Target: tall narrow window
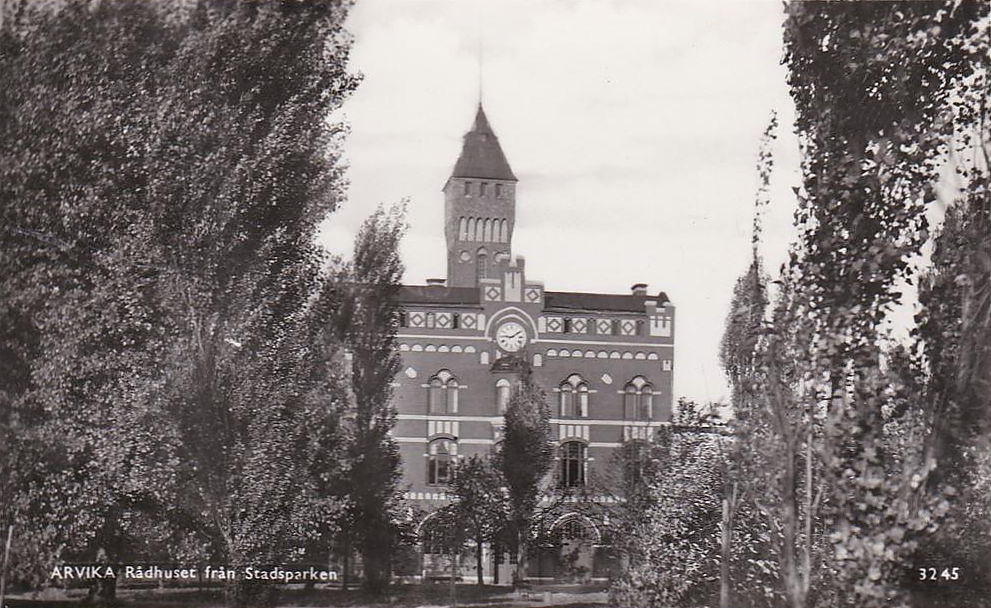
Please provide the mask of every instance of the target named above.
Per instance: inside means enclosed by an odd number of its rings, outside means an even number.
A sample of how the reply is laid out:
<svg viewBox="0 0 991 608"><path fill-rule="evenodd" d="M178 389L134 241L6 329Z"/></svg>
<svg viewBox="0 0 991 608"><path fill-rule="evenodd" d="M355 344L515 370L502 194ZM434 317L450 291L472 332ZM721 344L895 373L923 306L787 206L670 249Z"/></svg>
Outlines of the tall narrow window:
<svg viewBox="0 0 991 608"><path fill-rule="evenodd" d="M497 412L500 414L505 413L507 407L511 396L512 390L510 380L503 378L496 382L496 398Z"/></svg>
<svg viewBox="0 0 991 608"><path fill-rule="evenodd" d="M503 189L502 184L497 183L496 185L495 183L495 196L498 198L502 198L503 194Z"/></svg>
<svg viewBox="0 0 991 608"><path fill-rule="evenodd" d="M449 371L445 369L438 372L428 383L428 411L431 413L456 413L458 410L458 397L459 385L457 379L453 377Z"/></svg>
<svg viewBox="0 0 991 608"><path fill-rule="evenodd" d="M430 380L428 391L428 411L432 413L444 413L446 409L446 399L444 393L444 385L442 381L435 377Z"/></svg>
<svg viewBox="0 0 991 608"><path fill-rule="evenodd" d="M560 417L570 417L574 416L574 395L571 385L565 384L560 387L560 397L559 401L560 405Z"/></svg>
<svg viewBox="0 0 991 608"><path fill-rule="evenodd" d="M559 411L561 417L587 417L589 409L589 389L587 384L581 376L577 374L572 374L563 382L559 386Z"/></svg>
<svg viewBox="0 0 991 608"><path fill-rule="evenodd" d="M400 327L408 327L408 316L405 311L401 311L398 316L398 322Z"/></svg>
<svg viewBox="0 0 991 608"><path fill-rule="evenodd" d="M463 194L466 196L470 196L471 194L471 183L470 181L466 181L465 183L464 181L464 190Z"/></svg>
<svg viewBox="0 0 991 608"><path fill-rule="evenodd" d="M628 420L632 420L636 419L637 407L637 398L636 389L632 384L626 386L624 390L624 415Z"/></svg>
<svg viewBox="0 0 991 608"><path fill-rule="evenodd" d="M480 196L484 197L487 196L488 184L487 182L481 182L480 185Z"/></svg>
<svg viewBox="0 0 991 608"><path fill-rule="evenodd" d="M425 328L435 328L436 324L436 314L433 312L427 312L425 316Z"/></svg>
<svg viewBox="0 0 991 608"><path fill-rule="evenodd" d="M651 385L645 385L639 398L639 419L644 420L652 420L652 403L653 391Z"/></svg>
<svg viewBox="0 0 991 608"><path fill-rule="evenodd" d="M560 485L565 488L578 487L584 485L585 481L585 445L575 440L562 445L560 449Z"/></svg>
<svg viewBox="0 0 991 608"><path fill-rule="evenodd" d="M463 217L459 217L459 233L458 239L462 241L467 240L468 238L467 218Z"/></svg>
<svg viewBox="0 0 991 608"><path fill-rule="evenodd" d="M430 442L429 453L427 480L428 485L447 485L452 479L452 459L454 448L454 442L447 439L438 439Z"/></svg>
<svg viewBox="0 0 991 608"><path fill-rule="evenodd" d="M572 327L572 319L568 318L564 318L563 321L563 333L571 333Z"/></svg>
<svg viewBox="0 0 991 608"><path fill-rule="evenodd" d="M626 419L635 420L653 420L653 387L646 380L643 376L636 376L624 387L624 407Z"/></svg>
<svg viewBox="0 0 991 608"><path fill-rule="evenodd" d="M487 277L487 255L484 249L480 249L476 257L476 276L479 280Z"/></svg>
<svg viewBox="0 0 991 608"><path fill-rule="evenodd" d="M588 413L589 391L587 385L582 384L577 387L576 399L577 397L576 408L576 415L580 417L588 417Z"/></svg>
<svg viewBox="0 0 991 608"><path fill-rule="evenodd" d="M611 335L620 335L620 319L613 319L611 322Z"/></svg>

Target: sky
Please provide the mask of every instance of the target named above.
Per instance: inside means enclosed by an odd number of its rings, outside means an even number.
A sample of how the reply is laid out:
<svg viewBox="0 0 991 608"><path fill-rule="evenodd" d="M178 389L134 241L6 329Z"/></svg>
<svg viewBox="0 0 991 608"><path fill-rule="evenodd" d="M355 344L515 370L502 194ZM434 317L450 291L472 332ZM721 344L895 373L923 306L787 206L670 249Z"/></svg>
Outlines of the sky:
<svg viewBox="0 0 991 608"><path fill-rule="evenodd" d="M769 268L777 268L785 259L795 203L792 187L799 185L797 140L792 132L793 109L781 60L783 10L779 0L666 1L648 0L358 0L347 25L354 38L352 69L362 74L363 82L339 114L351 130L344 148L350 182L348 200L323 226L321 242L333 252L347 255L360 224L377 207L408 199L409 232L402 246L407 285L446 275L442 188L454 165L481 95L487 116L519 181L513 253L526 258L527 280L542 281L549 291L628 293L633 283L648 283L650 292L664 291L676 307L674 394L701 402L728 401L729 391L718 361L718 349L735 281L748 267L759 139L774 109L780 124L762 251Z"/></svg>

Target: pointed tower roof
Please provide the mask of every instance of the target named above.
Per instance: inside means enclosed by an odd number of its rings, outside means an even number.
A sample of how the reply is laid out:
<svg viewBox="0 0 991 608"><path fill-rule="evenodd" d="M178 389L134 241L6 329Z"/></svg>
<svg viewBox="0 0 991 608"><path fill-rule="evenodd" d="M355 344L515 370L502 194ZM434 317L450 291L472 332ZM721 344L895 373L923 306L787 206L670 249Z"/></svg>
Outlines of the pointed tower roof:
<svg viewBox="0 0 991 608"><path fill-rule="evenodd" d="M455 166L451 177L466 178L478 178L517 181L500 146L499 142L488 121L480 102L472 129L465 134L462 152Z"/></svg>

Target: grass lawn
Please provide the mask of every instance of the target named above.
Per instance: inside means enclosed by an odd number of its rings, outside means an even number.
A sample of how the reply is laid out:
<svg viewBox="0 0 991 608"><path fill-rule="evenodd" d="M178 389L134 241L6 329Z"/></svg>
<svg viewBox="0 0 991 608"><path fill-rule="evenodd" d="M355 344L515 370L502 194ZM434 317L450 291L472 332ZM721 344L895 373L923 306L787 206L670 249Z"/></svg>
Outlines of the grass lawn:
<svg viewBox="0 0 991 608"><path fill-rule="evenodd" d="M360 608L398 607L437 608L452 606L450 585L443 584L395 585L388 596L374 600L357 591L344 592L335 587L306 590L300 587L287 587L282 589L278 606L282 608L337 607ZM559 608L587 608L603 606L608 602L604 587L583 587L572 585L536 586L523 597L504 586L481 586L460 583L456 588L457 606L511 608L553 605ZM121 589L118 593L118 599L112 603L98 605L127 608L224 608L223 590L172 589L134 590ZM59 608L84 606L85 591L74 590L67 593L50 591L38 597L19 595L7 599L5 608ZM547 593L551 604L543 602Z"/></svg>

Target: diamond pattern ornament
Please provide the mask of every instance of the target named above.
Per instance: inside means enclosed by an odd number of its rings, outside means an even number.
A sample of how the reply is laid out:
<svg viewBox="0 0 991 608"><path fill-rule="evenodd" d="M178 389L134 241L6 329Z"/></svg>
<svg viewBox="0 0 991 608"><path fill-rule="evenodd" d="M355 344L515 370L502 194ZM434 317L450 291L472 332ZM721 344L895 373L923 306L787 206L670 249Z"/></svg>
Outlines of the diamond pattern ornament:
<svg viewBox="0 0 991 608"><path fill-rule="evenodd" d="M501 298L501 289L497 286L490 286L485 290L486 300L489 301L499 301Z"/></svg>

